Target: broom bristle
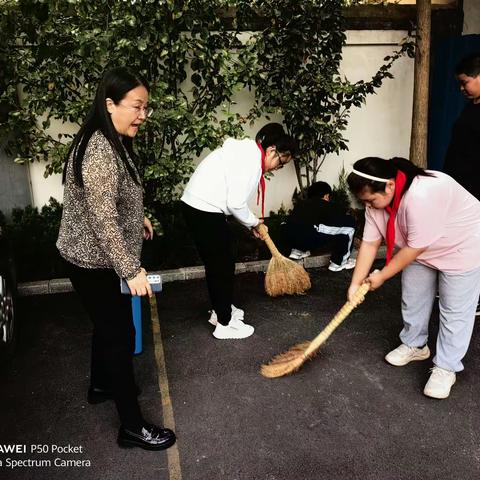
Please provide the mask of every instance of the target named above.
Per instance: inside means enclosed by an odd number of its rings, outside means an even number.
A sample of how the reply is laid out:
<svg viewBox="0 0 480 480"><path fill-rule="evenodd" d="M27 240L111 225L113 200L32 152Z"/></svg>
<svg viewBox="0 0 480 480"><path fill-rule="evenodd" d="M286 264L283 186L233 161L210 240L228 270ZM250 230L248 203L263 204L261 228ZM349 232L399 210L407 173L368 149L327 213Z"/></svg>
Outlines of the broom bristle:
<svg viewBox="0 0 480 480"><path fill-rule="evenodd" d="M293 373L299 369L306 360L310 358L303 355L311 342L303 342L292 347L287 351L277 355L273 358L269 364L265 364L261 366L261 374L265 377L270 378L274 378L287 375Z"/></svg>
<svg viewBox="0 0 480 480"><path fill-rule="evenodd" d="M293 261L282 256L274 256L269 263L265 279L265 287L267 294L273 297L286 294L302 294L311 287L310 277L303 267Z"/></svg>
<svg viewBox="0 0 480 480"><path fill-rule="evenodd" d="M274 357L270 363L261 366L261 374L268 378L273 378L290 374L298 370L306 360L314 357L320 348L334 331L350 313L355 308L360 304L370 287L369 283L364 283L359 287L351 301L347 301L322 331L310 342L305 342L294 346L287 351Z"/></svg>

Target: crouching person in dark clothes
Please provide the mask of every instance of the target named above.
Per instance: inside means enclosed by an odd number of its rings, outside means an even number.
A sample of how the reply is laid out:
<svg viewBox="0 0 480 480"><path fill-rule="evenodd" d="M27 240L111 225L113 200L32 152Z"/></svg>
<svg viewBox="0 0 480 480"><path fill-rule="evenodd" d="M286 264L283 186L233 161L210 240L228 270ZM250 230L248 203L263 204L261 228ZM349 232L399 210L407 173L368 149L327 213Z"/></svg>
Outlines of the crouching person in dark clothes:
<svg viewBox="0 0 480 480"><path fill-rule="evenodd" d="M330 197L332 190L329 184L325 182L315 182L307 189L307 199L298 201L287 220L286 228L287 236L292 247L290 258L298 260L309 256L312 249L326 247L331 248L331 254L329 270L337 272L346 269L351 269L355 267L355 260L350 258L352 252L355 229L355 219L351 216L344 213L342 209L330 202Z"/></svg>

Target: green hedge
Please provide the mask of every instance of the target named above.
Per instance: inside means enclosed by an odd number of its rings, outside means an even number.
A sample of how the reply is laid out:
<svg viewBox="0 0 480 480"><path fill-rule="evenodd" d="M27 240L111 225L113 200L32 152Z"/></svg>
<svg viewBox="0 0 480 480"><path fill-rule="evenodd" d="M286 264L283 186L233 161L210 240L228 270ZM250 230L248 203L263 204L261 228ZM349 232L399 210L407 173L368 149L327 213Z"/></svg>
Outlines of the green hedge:
<svg viewBox="0 0 480 480"><path fill-rule="evenodd" d="M62 205L51 197L49 204L40 209L29 206L23 209L15 208L6 221L4 213L0 212L0 222L12 246L17 272L17 277L20 282L66 277L66 267L55 246L62 214ZM184 222L180 207L180 202L160 206L155 213L161 224L163 231L161 235L156 234L153 240L145 242L142 255L142 262L148 270L161 270L200 265L201 262L192 239ZM234 250L237 261L248 261L270 258L268 250L264 243L256 238L245 228L232 219L230 223L234 240ZM271 213L271 217L266 220L271 235L281 252L287 253L289 248L281 232L281 223L285 217L285 211L278 214Z"/></svg>
<svg viewBox="0 0 480 480"><path fill-rule="evenodd" d="M55 245L61 218L62 205L51 197L49 203L40 210L30 206L22 209L18 208L13 209L9 218L5 223L5 233L11 244L17 271L18 281L40 280L65 276L65 271ZM0 213L1 216L6 217Z"/></svg>

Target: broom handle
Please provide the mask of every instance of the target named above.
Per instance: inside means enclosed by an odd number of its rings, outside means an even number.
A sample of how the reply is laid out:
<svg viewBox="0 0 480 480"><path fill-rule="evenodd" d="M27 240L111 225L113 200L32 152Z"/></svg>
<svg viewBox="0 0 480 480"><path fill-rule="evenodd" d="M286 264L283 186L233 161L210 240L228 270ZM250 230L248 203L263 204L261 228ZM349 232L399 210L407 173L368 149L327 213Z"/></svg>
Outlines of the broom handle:
<svg viewBox="0 0 480 480"><path fill-rule="evenodd" d="M368 283L364 283L359 287L351 301L347 301L335 316L316 338L312 340L308 348L303 352L304 357L308 357L312 353L318 349L329 337L334 331L361 301L369 290L370 286Z"/></svg>
<svg viewBox="0 0 480 480"><path fill-rule="evenodd" d="M263 236L263 240L264 240L272 255L273 256L282 256L269 235L266 226L262 223L255 227L256 230Z"/></svg>

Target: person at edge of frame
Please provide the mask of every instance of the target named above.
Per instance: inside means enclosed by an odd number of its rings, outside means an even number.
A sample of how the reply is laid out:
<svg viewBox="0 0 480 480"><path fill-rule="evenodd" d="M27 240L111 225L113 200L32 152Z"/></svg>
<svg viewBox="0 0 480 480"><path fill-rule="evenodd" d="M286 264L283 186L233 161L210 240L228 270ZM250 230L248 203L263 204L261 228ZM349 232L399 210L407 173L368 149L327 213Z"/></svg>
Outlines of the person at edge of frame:
<svg viewBox="0 0 480 480"><path fill-rule="evenodd" d="M455 75L459 83L461 91L469 101L454 124L450 142L445 159L443 171L452 177L480 201L480 51L462 59L455 68ZM480 298L476 308L476 316L480 316Z"/></svg>
<svg viewBox="0 0 480 480"><path fill-rule="evenodd" d="M436 351L430 376L423 391L426 396L438 399L447 398L456 379L456 373L464 369L462 360L468 350L475 318L475 311L480 291L480 250L477 245L480 234L480 202L452 178L444 173L420 168L403 158L384 159L375 157L368 157L355 162L347 180L350 190L366 207L364 233L348 293L349 301L364 280L370 284L370 290L376 290L397 273L402 271L402 311L403 328L400 334L401 345L386 355L385 360L392 365L400 367L414 361L425 360L431 356L427 343L431 313L437 291L439 292L439 330L436 342ZM386 264L380 271L369 273L383 239L387 245ZM394 244L399 250L393 255Z"/></svg>

